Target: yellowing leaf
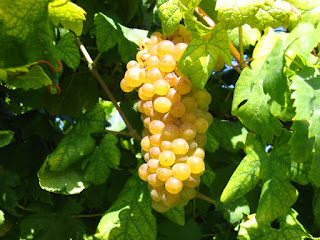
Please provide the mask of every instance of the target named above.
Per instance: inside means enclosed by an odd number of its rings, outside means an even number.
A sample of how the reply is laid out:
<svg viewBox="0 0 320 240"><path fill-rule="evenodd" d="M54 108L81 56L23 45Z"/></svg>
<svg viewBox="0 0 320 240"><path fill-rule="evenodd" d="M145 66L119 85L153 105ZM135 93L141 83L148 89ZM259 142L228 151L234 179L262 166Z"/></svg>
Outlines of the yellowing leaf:
<svg viewBox="0 0 320 240"><path fill-rule="evenodd" d="M55 0L55 1L49 4L49 15L51 19L56 26L60 23L61 23L64 28L69 29L76 33L78 36L82 34L83 22L85 19L86 21L85 15L86 13L82 8L75 4L66 0Z"/></svg>
<svg viewBox="0 0 320 240"><path fill-rule="evenodd" d="M165 2L158 7L159 15L160 18L162 23L163 32L170 36L171 35L173 34L174 30L179 28L179 25L182 18L182 14L180 10L179 2L176 0L170 0Z"/></svg>

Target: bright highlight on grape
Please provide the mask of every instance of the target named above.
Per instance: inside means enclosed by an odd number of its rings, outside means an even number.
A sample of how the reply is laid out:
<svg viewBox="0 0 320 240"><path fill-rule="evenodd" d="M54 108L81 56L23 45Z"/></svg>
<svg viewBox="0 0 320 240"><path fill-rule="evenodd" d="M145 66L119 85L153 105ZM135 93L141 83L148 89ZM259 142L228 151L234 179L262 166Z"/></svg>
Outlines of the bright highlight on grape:
<svg viewBox="0 0 320 240"><path fill-rule="evenodd" d="M204 158L205 154L203 147L206 142L206 131L213 120L212 115L206 111L212 99L210 94L205 90L196 89L190 80L179 71L177 64L192 38L182 24L172 40L164 39L161 33L157 32L152 34L150 38L144 37L139 42L140 49L136 56L136 60L128 61L126 74L120 83L121 89L125 92L137 91L140 99L137 106L138 111L142 113L141 118L144 125L143 138L141 142L142 153L146 162L139 167L138 172L141 179L148 182L152 201L152 207L157 211L163 213L178 204L184 206L197 194L195 189L200 183L200 177L205 170Z"/></svg>

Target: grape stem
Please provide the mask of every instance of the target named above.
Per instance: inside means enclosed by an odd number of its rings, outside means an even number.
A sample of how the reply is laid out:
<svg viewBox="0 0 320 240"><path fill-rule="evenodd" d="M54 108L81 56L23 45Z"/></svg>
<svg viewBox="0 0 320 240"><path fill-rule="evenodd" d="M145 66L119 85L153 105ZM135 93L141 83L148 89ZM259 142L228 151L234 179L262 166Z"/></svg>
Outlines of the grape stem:
<svg viewBox="0 0 320 240"><path fill-rule="evenodd" d="M213 199L208 197L209 196L205 196L204 194L197 192L196 197L199 198L200 198L214 205L216 204L216 200Z"/></svg>
<svg viewBox="0 0 320 240"><path fill-rule="evenodd" d="M130 133L130 135L140 141L142 140L142 138L136 131L132 126L126 117L124 113L118 104L111 92L107 86L104 82L99 73L97 72L96 67L96 62L94 62L85 47L77 37L76 42L88 63L88 67L98 82L105 92L116 108L124 121Z"/></svg>
<svg viewBox="0 0 320 240"><path fill-rule="evenodd" d="M209 17L205 11L203 11L199 6L195 8L195 12L212 28L216 27L215 26L215 24L213 20ZM230 40L229 43L229 44L232 56L233 56L238 63L239 64L240 64L244 61L241 61L240 53L238 51L234 46ZM247 63L245 62L243 63L244 67L249 67Z"/></svg>

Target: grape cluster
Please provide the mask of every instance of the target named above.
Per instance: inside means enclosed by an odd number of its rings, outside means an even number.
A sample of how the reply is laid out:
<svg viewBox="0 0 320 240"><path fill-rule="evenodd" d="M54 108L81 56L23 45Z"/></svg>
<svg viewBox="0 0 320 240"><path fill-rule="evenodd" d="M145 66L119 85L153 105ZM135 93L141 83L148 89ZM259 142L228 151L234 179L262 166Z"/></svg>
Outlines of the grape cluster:
<svg viewBox="0 0 320 240"><path fill-rule="evenodd" d="M144 37L139 42L140 49L136 56L137 61L131 60L127 65L127 70L120 84L121 89L125 92L130 92L137 89L140 100L137 105L138 111L142 113L141 118L144 124L143 137L141 143L142 153L146 163L141 165L138 171L141 180L148 181L153 208L159 212L164 212L177 204L186 205L196 194L195 188L200 184L200 177L205 169L204 157L205 153L203 147L206 142L206 132L213 119L208 110L208 106L211 101L211 95L205 90L196 89L190 80L180 73L177 64L189 44L190 36L182 25L172 40L163 40L162 34L158 32L153 33L150 38Z"/></svg>

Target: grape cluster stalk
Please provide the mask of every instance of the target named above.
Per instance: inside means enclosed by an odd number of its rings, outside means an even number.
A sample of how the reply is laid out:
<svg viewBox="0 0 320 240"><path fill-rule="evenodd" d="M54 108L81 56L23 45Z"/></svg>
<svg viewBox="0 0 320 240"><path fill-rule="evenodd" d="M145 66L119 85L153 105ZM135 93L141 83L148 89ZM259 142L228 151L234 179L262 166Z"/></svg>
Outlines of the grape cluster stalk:
<svg viewBox="0 0 320 240"><path fill-rule="evenodd" d="M191 81L179 71L177 64L185 51L191 38L186 28L182 24L171 39L165 39L161 33L155 32L149 37L143 37L139 42L139 49L135 60L128 61L126 74L119 84L123 92L130 92L136 89L141 100L137 103L137 107L144 125L143 136L141 143L142 153L145 163L140 166L138 170L139 177L148 183L152 200L152 207L157 211L163 213L178 204L184 206L197 194L195 189L200 183L200 176L205 172L205 165L204 161L205 153L203 147L207 141L206 132L213 119L207 108L212 99L210 94L204 89L196 89Z"/></svg>

